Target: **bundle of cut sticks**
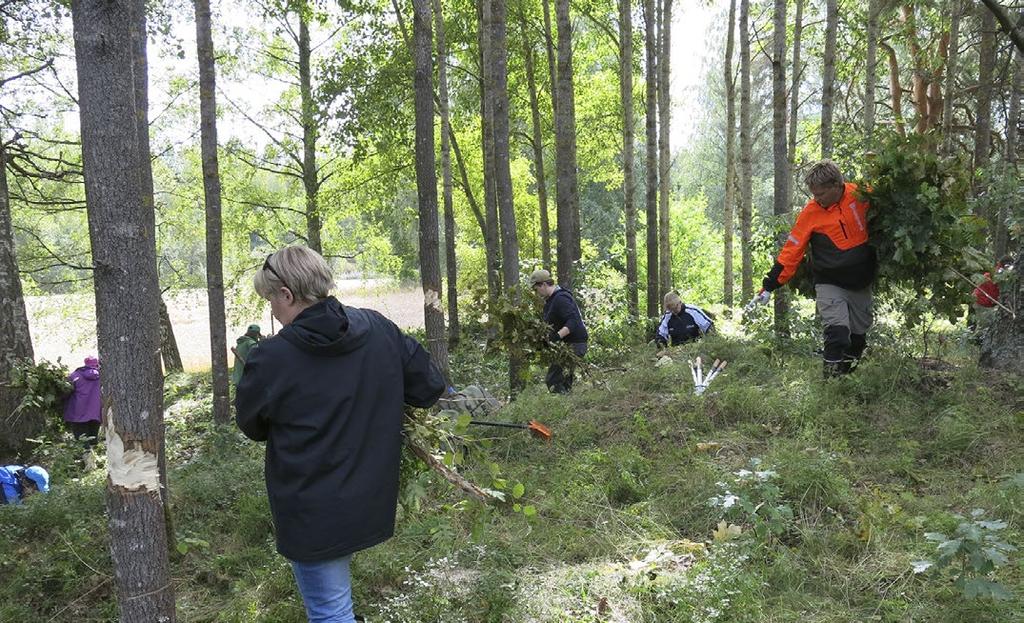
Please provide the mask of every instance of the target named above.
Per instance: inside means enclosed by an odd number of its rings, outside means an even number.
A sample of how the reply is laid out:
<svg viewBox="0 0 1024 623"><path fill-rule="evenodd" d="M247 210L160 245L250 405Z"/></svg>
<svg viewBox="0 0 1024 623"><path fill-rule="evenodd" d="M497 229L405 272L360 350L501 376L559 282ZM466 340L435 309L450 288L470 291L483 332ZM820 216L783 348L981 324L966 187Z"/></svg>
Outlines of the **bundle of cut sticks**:
<svg viewBox="0 0 1024 623"><path fill-rule="evenodd" d="M726 366L728 362L716 359L705 377L703 373L701 358L699 355L695 360L688 360L691 368L691 372L695 387L695 394L699 396L703 394L713 379L717 377Z"/></svg>

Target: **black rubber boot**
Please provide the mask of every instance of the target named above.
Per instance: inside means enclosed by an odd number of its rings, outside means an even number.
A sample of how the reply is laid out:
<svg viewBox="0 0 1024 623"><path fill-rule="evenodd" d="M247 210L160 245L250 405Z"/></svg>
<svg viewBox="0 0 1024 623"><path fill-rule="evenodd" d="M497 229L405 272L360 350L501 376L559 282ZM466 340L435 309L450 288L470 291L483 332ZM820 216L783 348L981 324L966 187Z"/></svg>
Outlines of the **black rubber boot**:
<svg viewBox="0 0 1024 623"><path fill-rule="evenodd" d="M866 334L856 334L850 333L850 345L843 354L848 359L859 360L863 355L866 345Z"/></svg>

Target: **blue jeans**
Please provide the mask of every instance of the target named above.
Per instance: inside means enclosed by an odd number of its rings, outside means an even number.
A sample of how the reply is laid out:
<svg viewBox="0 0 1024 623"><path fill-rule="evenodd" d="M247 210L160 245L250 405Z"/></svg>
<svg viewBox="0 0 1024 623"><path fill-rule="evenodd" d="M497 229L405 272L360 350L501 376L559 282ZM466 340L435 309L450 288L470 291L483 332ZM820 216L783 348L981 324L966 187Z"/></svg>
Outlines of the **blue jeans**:
<svg viewBox="0 0 1024 623"><path fill-rule="evenodd" d="M325 561L309 562L291 561L293 572L306 609L308 619L310 623L355 623L351 595L350 556Z"/></svg>

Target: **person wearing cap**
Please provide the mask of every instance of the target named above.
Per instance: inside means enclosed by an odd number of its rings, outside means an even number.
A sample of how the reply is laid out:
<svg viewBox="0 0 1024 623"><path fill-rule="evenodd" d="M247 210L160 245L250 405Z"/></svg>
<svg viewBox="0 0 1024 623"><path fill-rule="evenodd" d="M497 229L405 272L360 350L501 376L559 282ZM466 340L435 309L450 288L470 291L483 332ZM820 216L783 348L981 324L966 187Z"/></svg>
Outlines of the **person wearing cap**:
<svg viewBox="0 0 1024 623"><path fill-rule="evenodd" d="M539 268L531 274L531 284L538 297L545 301L543 313L543 319L550 327L548 338L551 343L564 342L577 358L582 358L588 350L588 333L578 306L573 296L568 290L556 285L549 271ZM555 362L549 367L546 377L546 384L552 393L566 393L571 391L574 378L574 362Z"/></svg>
<svg viewBox="0 0 1024 623"><path fill-rule="evenodd" d="M23 499L35 492L49 493L49 475L45 469L37 465L26 467L19 465L0 466L0 504L21 504Z"/></svg>
<svg viewBox="0 0 1024 623"><path fill-rule="evenodd" d="M748 308L767 303L772 292L786 284L795 274L809 247L811 253L817 312L823 326L823 373L826 378L847 374L861 358L866 347L866 334L873 322L873 306L872 285L877 272L876 250L869 244L868 218L869 203L858 196L858 185L847 182L837 165L828 159L812 165L804 181L812 197L799 214L772 268L763 280L761 291L748 303Z"/></svg>
<svg viewBox="0 0 1024 623"><path fill-rule="evenodd" d="M84 364L69 375L68 381L73 387L65 399L63 418L68 429L77 440L84 440L86 447L90 448L96 444L101 420L100 361L95 355L84 358Z"/></svg>
<svg viewBox="0 0 1024 623"><path fill-rule="evenodd" d="M257 324L252 324L248 326L246 333L241 336L237 339L236 344L231 350L235 357L231 380L233 385L237 386L242 377L245 364L252 350L259 342L262 338L261 333L261 327Z"/></svg>
<svg viewBox="0 0 1024 623"><path fill-rule="evenodd" d="M404 405L425 408L434 405L446 388L445 379L421 345L378 312L346 306L329 294L334 285L331 269L321 255L303 246L289 246L269 256L253 278L256 292L270 303L272 312L283 328L250 352L235 395L236 421L241 431L252 440L265 442L265 478L278 552L289 560L310 621L350 622L354 620L349 566L352 554L390 539L394 531L403 440Z"/></svg>
<svg viewBox="0 0 1024 623"><path fill-rule="evenodd" d="M665 295L664 300L665 313L658 328L655 340L657 344L665 346L670 344L674 346L699 339L713 329L713 322L710 316L698 307L684 304L677 290L673 290Z"/></svg>

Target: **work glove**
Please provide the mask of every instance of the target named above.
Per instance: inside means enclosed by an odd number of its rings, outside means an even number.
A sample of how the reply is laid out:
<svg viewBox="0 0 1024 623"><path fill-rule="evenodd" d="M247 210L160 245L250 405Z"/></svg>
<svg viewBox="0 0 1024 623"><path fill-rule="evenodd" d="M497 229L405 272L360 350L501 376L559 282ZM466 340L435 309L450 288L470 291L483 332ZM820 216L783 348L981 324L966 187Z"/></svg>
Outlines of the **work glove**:
<svg viewBox="0 0 1024 623"><path fill-rule="evenodd" d="M771 293L765 289L761 289L758 294L754 296L744 309L744 312L748 312L761 305L767 304L770 299Z"/></svg>
<svg viewBox="0 0 1024 623"><path fill-rule="evenodd" d="M556 330L550 330L548 338L549 342L554 343L560 342L562 338Z"/></svg>

